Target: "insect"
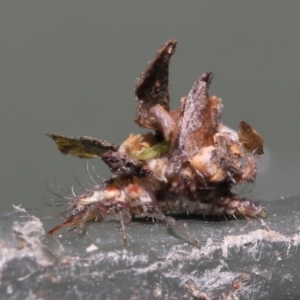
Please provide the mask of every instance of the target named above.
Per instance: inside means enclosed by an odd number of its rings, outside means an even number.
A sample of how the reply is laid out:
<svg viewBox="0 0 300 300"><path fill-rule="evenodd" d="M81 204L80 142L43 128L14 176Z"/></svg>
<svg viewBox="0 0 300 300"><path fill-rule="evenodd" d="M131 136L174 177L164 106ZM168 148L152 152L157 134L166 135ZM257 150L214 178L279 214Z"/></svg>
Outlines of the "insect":
<svg viewBox="0 0 300 300"><path fill-rule="evenodd" d="M245 217L264 217L266 213L263 207L246 198L240 197L232 191L234 186L254 181L257 173L257 159L263 152L263 139L250 125L243 121L239 124L238 134L224 126L221 121L222 102L217 96L209 96L208 91L214 75L208 71L196 79L188 95L182 99L179 108L170 111L168 85L169 62L176 49L177 40L169 40L163 45L137 81L135 90L137 109L136 123L142 127L152 130L142 135L131 134L120 146L103 140L87 137L75 138L52 134L48 134L55 142L62 153L88 159L99 157L106 163L112 172L112 176L93 188L74 198L71 206L63 222L48 232L52 235L64 227L82 228L87 221L103 221L107 215L115 216L120 223L123 240L127 240L126 225L131 221L133 216L142 216L154 218L178 229L189 242L197 243L196 239L192 236L174 219L165 213L184 213L200 215L229 215Z"/></svg>

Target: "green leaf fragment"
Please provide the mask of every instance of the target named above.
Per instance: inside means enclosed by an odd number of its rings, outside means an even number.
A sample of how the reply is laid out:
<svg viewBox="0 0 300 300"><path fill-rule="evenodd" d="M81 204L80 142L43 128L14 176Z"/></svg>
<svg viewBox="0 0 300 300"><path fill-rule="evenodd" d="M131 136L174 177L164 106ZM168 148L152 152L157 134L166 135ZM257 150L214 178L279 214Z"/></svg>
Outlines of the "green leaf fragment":
<svg viewBox="0 0 300 300"><path fill-rule="evenodd" d="M62 136L63 135L47 134L47 136L51 137L57 145L58 149L64 154L70 154L81 158L85 158L89 159L102 156L107 150L117 151L119 147L118 145L107 142L107 141L89 137L85 136L77 138Z"/></svg>
<svg viewBox="0 0 300 300"><path fill-rule="evenodd" d="M133 158L140 160L148 160L153 159L164 153L168 152L170 148L170 143L169 141L166 141L159 143L150 148L143 150L137 154L135 154L134 153Z"/></svg>

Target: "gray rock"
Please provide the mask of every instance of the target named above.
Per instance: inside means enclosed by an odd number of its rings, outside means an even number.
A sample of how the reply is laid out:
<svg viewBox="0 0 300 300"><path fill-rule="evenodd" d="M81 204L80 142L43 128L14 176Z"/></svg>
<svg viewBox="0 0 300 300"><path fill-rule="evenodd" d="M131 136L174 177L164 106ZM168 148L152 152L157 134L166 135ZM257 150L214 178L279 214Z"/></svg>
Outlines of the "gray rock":
<svg viewBox="0 0 300 300"><path fill-rule="evenodd" d="M154 223L150 220L138 220L129 225L128 232L130 236L128 245L124 246L118 227L118 223L112 220L88 225L84 233L67 232L55 237L49 236L45 231L41 221L20 208L16 208L11 212L1 214L0 239L0 299L7 299L169 299L300 299L299 278L300 261L299 244L300 237L299 198L290 198L264 203L268 216L264 219L227 220L223 219L180 218L180 222L202 243L200 249L189 244L171 229L160 223Z"/></svg>

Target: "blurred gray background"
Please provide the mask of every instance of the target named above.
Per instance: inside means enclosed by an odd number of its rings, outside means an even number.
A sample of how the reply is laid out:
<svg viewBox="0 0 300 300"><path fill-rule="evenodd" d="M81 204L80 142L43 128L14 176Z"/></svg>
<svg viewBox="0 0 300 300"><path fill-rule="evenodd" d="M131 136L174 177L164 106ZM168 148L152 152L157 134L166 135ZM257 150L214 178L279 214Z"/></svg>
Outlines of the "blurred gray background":
<svg viewBox="0 0 300 300"><path fill-rule="evenodd" d="M53 186L55 191L59 186L67 192L77 180L88 188L91 181L85 169L86 162L74 157L61 155L51 140L44 134L48 132L74 136L86 135L120 143L132 132L142 132L133 121L135 117L134 86L137 78L162 44L170 38L178 40L177 50L171 62L170 77L170 89L173 108L177 106L181 97L187 95L197 76L206 71L212 71L215 76L210 92L224 99L223 122L236 130L239 120L247 120L264 138L268 152L256 184L245 192L255 199L271 200L284 196L300 194L299 176L300 164L299 156L300 70L299 60L300 50L300 2L251 1L209 1L205 2L165 1L140 2L136 1L117 2L101 1L2 1L0 5L0 90L1 108L0 112L1 200L0 211L10 211L13 204L21 204L26 208L38 209L34 214L45 213L44 199L53 197L47 191L46 185ZM91 160L90 167L99 177L98 181L110 173L100 160Z"/></svg>

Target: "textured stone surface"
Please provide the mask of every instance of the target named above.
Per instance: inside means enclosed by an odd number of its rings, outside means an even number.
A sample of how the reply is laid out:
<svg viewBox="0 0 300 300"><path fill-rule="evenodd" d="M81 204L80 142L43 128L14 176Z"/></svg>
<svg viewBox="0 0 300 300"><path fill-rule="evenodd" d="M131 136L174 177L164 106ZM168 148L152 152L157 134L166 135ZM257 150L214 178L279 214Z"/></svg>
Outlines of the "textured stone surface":
<svg viewBox="0 0 300 300"><path fill-rule="evenodd" d="M41 221L21 209L15 209L11 212L1 214L0 239L0 298L11 299L295 299L300 296L298 286L299 282L300 254L299 249L300 237L299 198L287 198L264 204L268 214L264 219L227 220L181 219L180 222L186 225L188 231L198 238L202 245L201 250L191 246L163 224L143 220L133 221L128 230L130 237L128 246L124 246L116 222L110 221L90 224L82 236L74 232L65 233L54 238L46 234Z"/></svg>

